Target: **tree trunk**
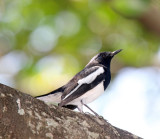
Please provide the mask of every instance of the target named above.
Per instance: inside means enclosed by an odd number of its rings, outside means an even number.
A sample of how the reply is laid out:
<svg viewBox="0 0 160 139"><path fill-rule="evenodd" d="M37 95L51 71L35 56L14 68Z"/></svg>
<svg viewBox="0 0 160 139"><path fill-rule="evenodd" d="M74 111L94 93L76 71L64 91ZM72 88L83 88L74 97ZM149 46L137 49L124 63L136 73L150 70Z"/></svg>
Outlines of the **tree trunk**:
<svg viewBox="0 0 160 139"><path fill-rule="evenodd" d="M1 84L0 85L0 139L141 139L141 138L128 132L113 126L102 118L98 118L92 115L83 114L69 110L64 108L60 108L56 106L48 106L43 102L34 98L27 94L21 93L21 92Z"/></svg>

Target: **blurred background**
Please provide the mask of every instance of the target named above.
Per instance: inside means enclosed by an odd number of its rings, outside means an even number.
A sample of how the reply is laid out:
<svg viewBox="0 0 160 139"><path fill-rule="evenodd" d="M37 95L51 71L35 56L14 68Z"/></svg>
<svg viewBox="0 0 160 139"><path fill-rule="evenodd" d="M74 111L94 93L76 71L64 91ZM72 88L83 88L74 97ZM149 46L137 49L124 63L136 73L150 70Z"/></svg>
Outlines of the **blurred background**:
<svg viewBox="0 0 160 139"><path fill-rule="evenodd" d="M33 96L44 94L63 85L85 66L92 57L98 53L104 51L113 51L119 49L123 49L123 51L114 57L111 65L112 79L111 83L105 93L98 99L89 106L115 126L126 130L147 139L160 139L160 133L159 131L160 127L160 0L69 0L13 0L0 0L0 83L10 86Z"/></svg>

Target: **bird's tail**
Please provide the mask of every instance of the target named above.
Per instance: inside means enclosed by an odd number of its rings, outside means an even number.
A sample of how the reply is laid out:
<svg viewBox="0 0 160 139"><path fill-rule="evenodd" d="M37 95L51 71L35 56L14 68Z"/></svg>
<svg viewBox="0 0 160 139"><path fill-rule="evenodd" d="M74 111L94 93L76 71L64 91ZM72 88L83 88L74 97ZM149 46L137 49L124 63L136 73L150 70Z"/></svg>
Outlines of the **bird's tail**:
<svg viewBox="0 0 160 139"><path fill-rule="evenodd" d="M63 87L61 87L53 91L43 95L37 96L35 98L39 99L47 103L60 103L61 102L61 98L63 91Z"/></svg>

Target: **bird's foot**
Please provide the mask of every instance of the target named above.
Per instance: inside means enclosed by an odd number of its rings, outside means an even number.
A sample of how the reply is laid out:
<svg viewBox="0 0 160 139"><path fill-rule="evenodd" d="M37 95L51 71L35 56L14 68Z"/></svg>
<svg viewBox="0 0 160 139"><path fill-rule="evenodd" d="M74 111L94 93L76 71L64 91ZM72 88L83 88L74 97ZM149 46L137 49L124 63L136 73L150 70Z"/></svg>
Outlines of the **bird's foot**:
<svg viewBox="0 0 160 139"><path fill-rule="evenodd" d="M103 116L96 114L98 113L95 114L94 112L95 117L99 118L100 119L104 119ZM87 115L93 116L94 115L88 112L85 112L86 116Z"/></svg>

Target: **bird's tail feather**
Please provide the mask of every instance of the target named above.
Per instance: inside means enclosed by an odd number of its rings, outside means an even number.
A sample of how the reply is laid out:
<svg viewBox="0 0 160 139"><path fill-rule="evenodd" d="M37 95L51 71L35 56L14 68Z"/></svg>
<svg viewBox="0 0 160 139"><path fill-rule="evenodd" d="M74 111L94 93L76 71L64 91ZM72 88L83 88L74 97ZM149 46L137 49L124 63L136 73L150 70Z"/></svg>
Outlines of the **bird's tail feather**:
<svg viewBox="0 0 160 139"><path fill-rule="evenodd" d="M61 87L53 91L43 95L37 96L35 98L39 99L47 103L52 103L50 102L55 103L60 103L61 102L61 98L63 90L63 88Z"/></svg>

